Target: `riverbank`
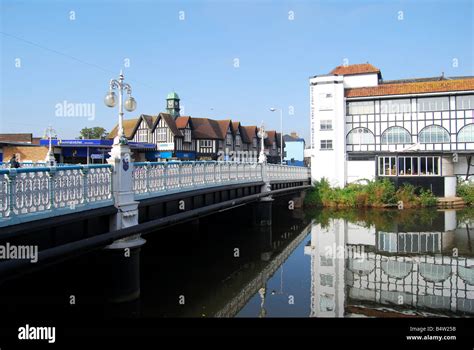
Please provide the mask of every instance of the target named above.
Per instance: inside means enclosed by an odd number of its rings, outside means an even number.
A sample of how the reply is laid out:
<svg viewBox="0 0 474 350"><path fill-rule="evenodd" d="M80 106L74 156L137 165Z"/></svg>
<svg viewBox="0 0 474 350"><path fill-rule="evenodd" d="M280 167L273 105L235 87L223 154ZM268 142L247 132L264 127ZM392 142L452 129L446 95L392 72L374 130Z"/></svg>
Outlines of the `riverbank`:
<svg viewBox="0 0 474 350"><path fill-rule="evenodd" d="M305 205L309 207L351 208L382 208L395 207L401 200L404 208L421 208L434 207L437 203L437 199L430 190L421 189L409 184L403 185L397 189L391 181L387 179L369 181L365 184L349 184L343 188L331 187L329 182L325 179L313 183L313 187L308 192L305 199ZM474 189L472 192L472 200L474 203Z"/></svg>

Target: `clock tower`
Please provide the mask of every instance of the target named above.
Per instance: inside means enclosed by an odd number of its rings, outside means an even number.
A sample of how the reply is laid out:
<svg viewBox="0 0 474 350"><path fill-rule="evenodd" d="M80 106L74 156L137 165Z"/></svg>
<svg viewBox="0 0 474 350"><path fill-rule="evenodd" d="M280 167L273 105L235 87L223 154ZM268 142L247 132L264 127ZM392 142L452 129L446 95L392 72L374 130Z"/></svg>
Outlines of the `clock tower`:
<svg viewBox="0 0 474 350"><path fill-rule="evenodd" d="M167 113L171 115L175 118L176 118L181 115L180 114L180 99L177 93L173 92L169 93L166 100L167 100L167 104L166 109Z"/></svg>

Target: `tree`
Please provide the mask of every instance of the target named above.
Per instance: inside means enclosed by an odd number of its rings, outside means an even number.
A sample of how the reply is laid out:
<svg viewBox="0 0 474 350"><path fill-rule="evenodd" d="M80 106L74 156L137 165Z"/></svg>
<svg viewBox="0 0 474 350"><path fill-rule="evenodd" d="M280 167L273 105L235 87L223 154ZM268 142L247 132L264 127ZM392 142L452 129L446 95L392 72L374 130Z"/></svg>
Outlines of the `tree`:
<svg viewBox="0 0 474 350"><path fill-rule="evenodd" d="M100 127L95 127L87 128L89 127L84 127L80 132L80 138L85 139L102 139L106 137L107 136L107 132L104 128Z"/></svg>

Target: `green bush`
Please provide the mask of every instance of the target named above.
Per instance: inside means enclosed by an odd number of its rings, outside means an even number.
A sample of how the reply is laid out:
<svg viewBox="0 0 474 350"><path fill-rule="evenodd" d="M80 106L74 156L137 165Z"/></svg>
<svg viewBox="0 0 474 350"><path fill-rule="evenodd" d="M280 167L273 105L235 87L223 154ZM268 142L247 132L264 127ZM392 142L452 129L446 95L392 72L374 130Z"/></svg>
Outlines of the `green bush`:
<svg viewBox="0 0 474 350"><path fill-rule="evenodd" d="M422 208L423 207L427 207L436 206L437 202L437 198L436 197L432 192L431 190L426 190L422 189L418 197L419 202Z"/></svg>
<svg viewBox="0 0 474 350"><path fill-rule="evenodd" d="M462 198L466 204L467 205L473 205L474 203L474 185L469 182L459 182L457 186L457 196Z"/></svg>
<svg viewBox="0 0 474 350"><path fill-rule="evenodd" d="M421 190L417 195L417 189L413 186L407 184L396 190L394 184L388 179L379 179L372 181L368 181L367 184L348 184L345 188L331 187L327 179L323 179L314 183L312 188L308 193L305 200L306 205L314 207L353 208L380 207L392 206L401 200L407 208L414 207L426 207L436 205L436 198L431 191Z"/></svg>

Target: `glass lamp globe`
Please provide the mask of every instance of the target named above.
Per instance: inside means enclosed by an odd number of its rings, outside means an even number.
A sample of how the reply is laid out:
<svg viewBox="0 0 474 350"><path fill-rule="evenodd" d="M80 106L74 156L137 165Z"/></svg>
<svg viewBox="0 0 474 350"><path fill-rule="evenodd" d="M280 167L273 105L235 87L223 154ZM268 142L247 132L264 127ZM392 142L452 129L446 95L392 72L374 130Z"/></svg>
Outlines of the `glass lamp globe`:
<svg viewBox="0 0 474 350"><path fill-rule="evenodd" d="M116 103L115 93L112 91L105 96L104 101L105 105L109 107L113 107L117 104Z"/></svg>
<svg viewBox="0 0 474 350"><path fill-rule="evenodd" d="M137 105L136 100L132 97L130 96L125 102L125 109L130 112L131 112L135 110Z"/></svg>

